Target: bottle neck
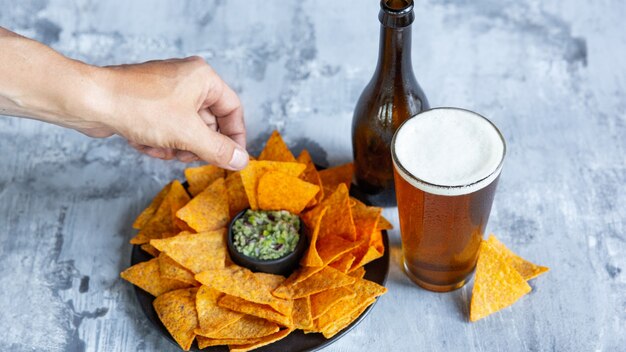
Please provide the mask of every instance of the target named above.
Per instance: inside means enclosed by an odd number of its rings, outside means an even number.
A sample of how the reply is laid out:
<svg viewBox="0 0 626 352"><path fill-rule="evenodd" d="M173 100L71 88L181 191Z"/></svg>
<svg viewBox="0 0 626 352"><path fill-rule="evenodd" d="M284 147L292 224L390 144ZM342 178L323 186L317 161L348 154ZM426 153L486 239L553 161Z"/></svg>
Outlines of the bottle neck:
<svg viewBox="0 0 626 352"><path fill-rule="evenodd" d="M376 72L385 76L396 76L413 75L411 56L411 26L396 28L391 28L381 24L379 55Z"/></svg>

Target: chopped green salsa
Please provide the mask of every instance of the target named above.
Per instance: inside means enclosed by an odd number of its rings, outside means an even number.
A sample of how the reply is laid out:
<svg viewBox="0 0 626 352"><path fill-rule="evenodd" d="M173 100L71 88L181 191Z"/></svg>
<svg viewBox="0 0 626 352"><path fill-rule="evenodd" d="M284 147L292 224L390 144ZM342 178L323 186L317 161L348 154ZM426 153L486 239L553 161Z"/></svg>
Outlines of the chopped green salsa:
<svg viewBox="0 0 626 352"><path fill-rule="evenodd" d="M233 242L237 251L249 257L262 260L273 260L281 258L294 251L299 240L300 218L296 215L284 210L276 211L259 211L247 210L233 225Z"/></svg>

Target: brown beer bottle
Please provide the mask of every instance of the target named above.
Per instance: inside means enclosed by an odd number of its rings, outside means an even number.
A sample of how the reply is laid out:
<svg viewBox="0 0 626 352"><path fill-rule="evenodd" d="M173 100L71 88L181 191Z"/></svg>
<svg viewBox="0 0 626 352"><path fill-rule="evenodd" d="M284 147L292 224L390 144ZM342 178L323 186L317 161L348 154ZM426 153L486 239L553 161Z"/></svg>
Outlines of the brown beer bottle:
<svg viewBox="0 0 626 352"><path fill-rule="evenodd" d="M411 60L411 25L414 19L413 0L381 0L379 18L381 24L379 54L378 62L374 75L362 93L355 108L352 126L352 139L356 181L359 189L373 204L391 206L396 204L393 176L393 169L390 151L390 144L394 133L401 123L418 113L429 108L428 102L414 75Z"/></svg>

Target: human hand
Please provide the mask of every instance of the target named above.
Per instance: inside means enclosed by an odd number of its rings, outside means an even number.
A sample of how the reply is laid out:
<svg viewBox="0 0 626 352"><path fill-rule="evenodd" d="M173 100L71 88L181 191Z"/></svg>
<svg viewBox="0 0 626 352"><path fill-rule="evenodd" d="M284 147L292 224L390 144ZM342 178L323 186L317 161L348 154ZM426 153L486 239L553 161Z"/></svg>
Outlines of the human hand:
<svg viewBox="0 0 626 352"><path fill-rule="evenodd" d="M96 81L103 82L109 91L101 92L110 105L109 109L103 109L102 126L82 128L76 128L87 135L98 137L114 133L121 135L128 140L130 145L142 152L153 157L164 159L176 158L185 162L195 161L200 158L210 163L229 169L240 169L246 166L249 158L245 150L246 142L242 108L239 99L233 90L199 57L148 62L139 64L103 67L96 75Z"/></svg>
<svg viewBox="0 0 626 352"><path fill-rule="evenodd" d="M248 162L242 107L237 96L211 68L200 57L154 61L138 64L103 67L95 67L63 56L46 46L0 27L0 114L33 118L74 129L92 137L106 137L117 134L127 139L133 147L151 156L164 159L177 158L188 163L200 159L227 169L242 169Z"/></svg>

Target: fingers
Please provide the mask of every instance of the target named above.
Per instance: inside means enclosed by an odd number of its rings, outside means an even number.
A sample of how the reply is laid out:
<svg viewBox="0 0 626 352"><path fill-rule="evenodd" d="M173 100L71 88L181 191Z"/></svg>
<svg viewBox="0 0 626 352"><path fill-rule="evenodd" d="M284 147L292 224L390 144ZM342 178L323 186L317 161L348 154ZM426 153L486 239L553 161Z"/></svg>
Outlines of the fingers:
<svg viewBox="0 0 626 352"><path fill-rule="evenodd" d="M228 137L218 132L211 130L207 125L201 125L196 128L194 132L190 137L190 140L184 142L179 148L180 149L192 152L207 162L229 170L239 170L244 168L248 163L249 157L246 151L238 144Z"/></svg>
<svg viewBox="0 0 626 352"><path fill-rule="evenodd" d="M176 151L170 148L158 148L141 145L131 141L129 141L129 145L130 145L134 148L140 152L145 154L151 157L166 160L170 160L178 156Z"/></svg>
<svg viewBox="0 0 626 352"><path fill-rule="evenodd" d="M177 151L176 156L177 159L182 162L189 163L197 161L201 160L200 159L196 154L186 151Z"/></svg>
<svg viewBox="0 0 626 352"><path fill-rule="evenodd" d="M218 75L211 71L212 73L209 78L212 82L202 107L208 109L215 116L220 132L234 141L245 149L246 147L246 134L243 113L241 103L237 95Z"/></svg>

